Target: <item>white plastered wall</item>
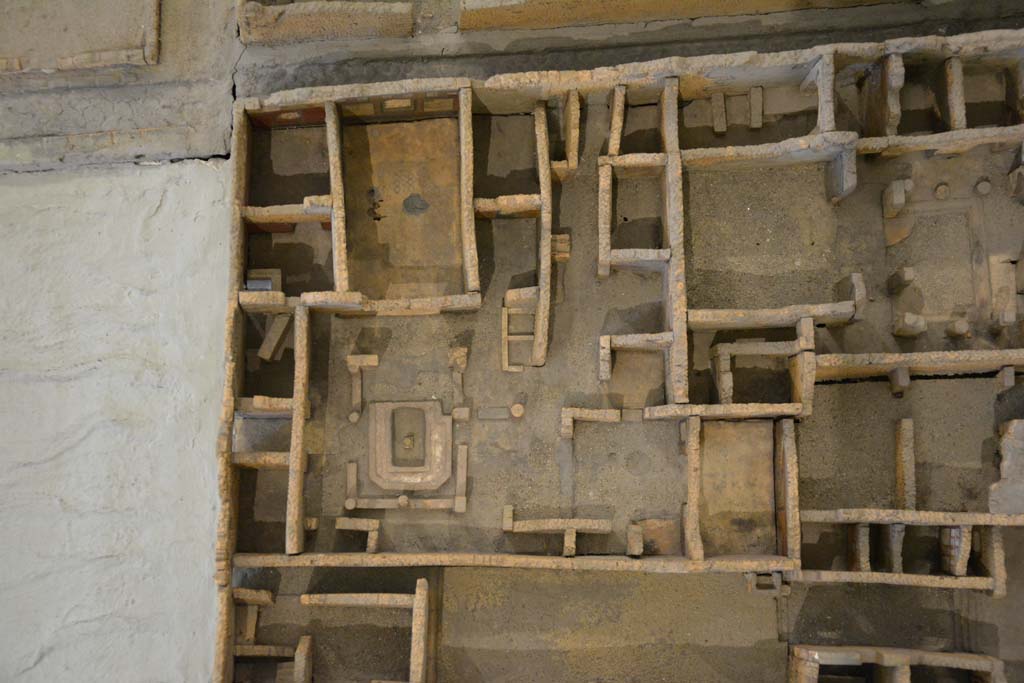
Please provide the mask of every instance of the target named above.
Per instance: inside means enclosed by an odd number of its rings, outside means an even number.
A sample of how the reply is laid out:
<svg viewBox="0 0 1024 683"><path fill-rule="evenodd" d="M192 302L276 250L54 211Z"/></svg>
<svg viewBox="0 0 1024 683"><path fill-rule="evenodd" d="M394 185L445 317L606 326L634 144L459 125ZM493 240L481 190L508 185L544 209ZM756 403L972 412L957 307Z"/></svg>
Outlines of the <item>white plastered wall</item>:
<svg viewBox="0 0 1024 683"><path fill-rule="evenodd" d="M223 321L227 277L229 166L223 161L193 161L155 166L125 166L0 177L0 606L0 681L206 681L210 674L216 603L212 574L217 493L215 451L222 383Z"/></svg>

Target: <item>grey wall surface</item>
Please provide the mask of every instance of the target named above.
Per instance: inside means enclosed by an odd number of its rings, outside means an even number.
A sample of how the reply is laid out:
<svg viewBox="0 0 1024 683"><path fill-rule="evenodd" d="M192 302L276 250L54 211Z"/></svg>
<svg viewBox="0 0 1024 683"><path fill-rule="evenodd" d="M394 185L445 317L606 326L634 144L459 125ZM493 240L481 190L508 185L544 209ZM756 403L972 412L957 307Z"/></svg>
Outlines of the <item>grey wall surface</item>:
<svg viewBox="0 0 1024 683"><path fill-rule="evenodd" d="M190 162L0 177L0 435L0 643L0 681L209 681L216 618L213 569L216 493L215 446L221 395L229 215L225 200L230 172L227 162Z"/></svg>

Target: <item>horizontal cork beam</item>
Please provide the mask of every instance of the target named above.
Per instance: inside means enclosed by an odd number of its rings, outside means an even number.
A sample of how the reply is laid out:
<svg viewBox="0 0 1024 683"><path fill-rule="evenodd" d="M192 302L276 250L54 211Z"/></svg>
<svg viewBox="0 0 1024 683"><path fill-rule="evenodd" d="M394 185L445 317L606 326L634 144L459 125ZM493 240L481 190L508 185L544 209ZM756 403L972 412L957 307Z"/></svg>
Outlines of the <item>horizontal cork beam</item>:
<svg viewBox="0 0 1024 683"><path fill-rule="evenodd" d="M289 461L290 453L287 451L278 452L262 451L260 452L234 452L232 455L232 464L238 467L253 469L266 469L287 470L289 466Z"/></svg>
<svg viewBox="0 0 1024 683"><path fill-rule="evenodd" d="M364 315L399 316L435 315L444 312L476 311L480 308L482 300L480 292L474 292L436 297L426 297L402 299L367 300L361 293L328 291L320 292L305 292L299 297L286 297L283 292L259 291L239 291L239 304L246 313L255 314L292 312L299 304L311 310L356 316Z"/></svg>
<svg viewBox="0 0 1024 683"><path fill-rule="evenodd" d="M675 419L691 417L699 417L710 420L721 419L775 418L800 416L803 406L799 403L735 403L733 404L670 404L658 406L651 406L644 408L644 419Z"/></svg>
<svg viewBox="0 0 1024 683"><path fill-rule="evenodd" d="M684 168L695 170L708 170L748 168L793 164L812 163L832 160L846 150L853 150L858 137L856 133L841 131L817 134L784 140L780 142L755 145L708 148L686 149L681 151L681 158Z"/></svg>
<svg viewBox="0 0 1024 683"><path fill-rule="evenodd" d="M804 350L801 340L773 342L759 342L743 341L718 344L712 347L711 355L724 357L747 356L760 356L787 357L795 355Z"/></svg>
<svg viewBox="0 0 1024 683"><path fill-rule="evenodd" d="M642 269L662 269L671 257L671 249L610 249L607 263L619 269L637 268Z"/></svg>
<svg viewBox="0 0 1024 683"><path fill-rule="evenodd" d="M410 498L406 496L396 496L394 497L364 498L351 498L346 501L346 509L410 509L433 510L449 510L455 507L455 498Z"/></svg>
<svg viewBox="0 0 1024 683"><path fill-rule="evenodd" d="M412 566L521 568L563 570L611 571L630 571L646 573L680 574L689 573L762 573L798 570L800 564L786 557L771 555L746 555L722 556L696 561L681 557L656 557L630 558L623 556L595 556L573 557L472 553L441 553L305 553L298 555L238 553L234 555L234 566L242 568L337 567L408 567Z"/></svg>
<svg viewBox="0 0 1024 683"><path fill-rule="evenodd" d="M292 398L286 397L253 396L255 397L239 397L235 403L235 417L273 419L290 418L292 413Z"/></svg>
<svg viewBox="0 0 1024 683"><path fill-rule="evenodd" d="M261 3L243 4L238 11L239 34L243 44L275 45L313 39L347 40L369 38L406 38L412 35L414 24L414 11L412 2L331 2L306 5L302 3L268 6Z"/></svg>
<svg viewBox="0 0 1024 683"><path fill-rule="evenodd" d="M893 369L907 368L911 375L936 376L950 376L962 374L994 373L1007 366L1024 366L1024 349L1007 349L1003 350L969 350L904 353L824 354L817 355L816 381L887 376Z"/></svg>
<svg viewBox="0 0 1024 683"><path fill-rule="evenodd" d="M414 596L410 594L384 593L329 593L327 594L304 594L300 596L300 604L304 606L333 607L363 607L413 609Z"/></svg>
<svg viewBox="0 0 1024 683"><path fill-rule="evenodd" d="M597 534L611 534L611 520L575 518L548 518L550 519L518 520L513 523L513 527L509 530L513 533L560 534L570 528L580 533Z"/></svg>
<svg viewBox="0 0 1024 683"><path fill-rule="evenodd" d="M346 106L369 99L408 98L418 94L435 95L440 97L442 92L454 97L459 89L472 87L472 79L460 77L442 77L313 87L281 91L259 98L254 98L246 101L245 110L251 115L272 116L277 113L289 111L297 107L316 106L322 111L322 103L329 100L338 101L343 113Z"/></svg>
<svg viewBox="0 0 1024 683"><path fill-rule="evenodd" d="M300 305L300 297L286 297L283 292L265 291L238 291L238 301L240 306L247 314L265 314L288 313L292 312L296 306Z"/></svg>
<svg viewBox="0 0 1024 683"><path fill-rule="evenodd" d="M437 297L385 300L373 300L365 302L362 311L383 316L431 315L446 312L473 311L480 308L482 300L480 292L470 292L470 293Z"/></svg>
<svg viewBox="0 0 1024 683"><path fill-rule="evenodd" d="M234 646L234 656L242 658L260 658L293 659L295 652L295 648L287 646L263 645L257 645L253 644L245 645L240 644Z"/></svg>
<svg viewBox="0 0 1024 683"><path fill-rule="evenodd" d="M342 530L365 531L367 532L379 530L380 526L380 520L376 519L372 519L345 517L338 517L335 522L335 529Z"/></svg>
<svg viewBox="0 0 1024 683"><path fill-rule="evenodd" d="M772 309L688 309L687 314L687 322L690 330L721 330L754 329L795 326L804 318L811 318L818 324L832 325L849 323L856 313L854 301L843 301L835 303L795 305Z"/></svg>
<svg viewBox="0 0 1024 683"><path fill-rule="evenodd" d="M934 151L944 154L964 153L977 146L989 144L1018 143L1024 138L1024 124L1003 127L981 128L948 131L933 134L860 138L855 145L858 154L902 155L920 151Z"/></svg>
<svg viewBox="0 0 1024 683"><path fill-rule="evenodd" d="M480 308L482 301L480 292L433 297L397 299L368 300L359 292L307 292L298 297L287 297L281 292L257 291L240 291L238 304L249 314L274 313L288 313L300 305L315 311L330 312L344 315L359 316L363 315L400 316L432 315L448 312L476 311Z"/></svg>
<svg viewBox="0 0 1024 683"><path fill-rule="evenodd" d="M300 304L314 311L329 312L345 316L409 316L434 315L446 312L476 311L480 308L482 300L480 292L474 292L436 297L369 300L359 292L339 292L331 291L302 293L301 297L286 297L280 292L257 292L239 292L240 305L249 313L265 313L288 312ZM255 297L246 296L243 302L243 295L259 295Z"/></svg>
<svg viewBox="0 0 1024 683"><path fill-rule="evenodd" d="M609 166L619 169L639 169L641 168L659 170L665 166L666 162L666 153L632 153L630 154L607 156L600 156L598 160L598 166Z"/></svg>
<svg viewBox="0 0 1024 683"><path fill-rule="evenodd" d="M916 526L1024 526L1024 514L1003 514L991 513L926 511L899 509L866 509L802 510L800 516L803 523L865 524L900 524Z"/></svg>
<svg viewBox="0 0 1024 683"><path fill-rule="evenodd" d="M879 664L885 666L927 666L960 669L983 672L1002 672L1005 664L1000 660L990 656L971 653L951 652L937 652L897 648L865 646L840 646L794 645L792 649L795 657L829 666L859 666L863 664Z"/></svg>
<svg viewBox="0 0 1024 683"><path fill-rule="evenodd" d="M300 300L302 304L313 310L328 312L338 312L358 310L362 310L366 299L361 293L350 291L324 291L322 292L306 292L301 295Z"/></svg>
<svg viewBox="0 0 1024 683"><path fill-rule="evenodd" d="M308 222L318 222L322 223L330 221L330 216L324 214L322 209L314 200L308 203L289 205L279 205L262 207L258 206L246 206L241 209L243 219L248 223L260 225L265 224L294 224Z"/></svg>
<svg viewBox="0 0 1024 683"><path fill-rule="evenodd" d="M618 335L608 335L610 349L617 350L657 351L666 349L672 344L673 338L672 332L663 332L659 333L645 333Z"/></svg>
<svg viewBox="0 0 1024 683"><path fill-rule="evenodd" d="M808 583L849 583L882 584L921 587L922 588L940 588L978 590L988 591L993 589L995 582L993 578L972 576L968 577L880 572L813 570L795 571L791 576L793 581Z"/></svg>
<svg viewBox="0 0 1024 683"><path fill-rule="evenodd" d="M476 216L488 218L501 217L535 217L539 215L541 208L541 196L537 194L519 194L517 195L505 195L493 198L476 198L473 203Z"/></svg>

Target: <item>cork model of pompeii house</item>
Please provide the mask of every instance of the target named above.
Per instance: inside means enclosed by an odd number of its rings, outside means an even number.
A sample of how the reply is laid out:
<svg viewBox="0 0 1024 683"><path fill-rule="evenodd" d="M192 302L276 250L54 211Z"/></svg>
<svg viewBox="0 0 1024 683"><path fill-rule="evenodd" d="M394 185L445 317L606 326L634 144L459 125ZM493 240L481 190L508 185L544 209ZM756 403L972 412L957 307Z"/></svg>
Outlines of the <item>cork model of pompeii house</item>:
<svg viewBox="0 0 1024 683"><path fill-rule="evenodd" d="M1024 284L1021 146L1024 136L1024 31L821 46L800 51L671 58L586 71L539 72L305 88L238 102L234 111L232 252L219 458L217 681L269 669L269 680L312 681L317 632L297 633L288 644L258 642L258 621L276 609L323 615L352 606L390 609L409 632L407 681L428 681L441 621L435 586L420 578L413 593L322 592L310 576L398 567L483 567L573 571L745 574L754 590L783 591L793 583L885 584L1005 595L1004 537L1024 524L1024 421L1000 417L999 405L1018 396L1015 371L1024 365L1018 316ZM1005 680L1002 661L982 655L790 643L790 681L813 681L830 666L877 664L889 680L909 681L912 667L940 666L971 670L984 680ZM751 190L722 176L760 182L779 205L808 217L797 226L735 196ZM286 599L265 583L268 571L298 590ZM275 175L289 145L302 172ZM771 186L798 172L815 182L776 191ZM627 462L594 454L636 452ZM829 481L829 467L843 472L844 485ZM992 468L978 461L988 447Z"/></svg>

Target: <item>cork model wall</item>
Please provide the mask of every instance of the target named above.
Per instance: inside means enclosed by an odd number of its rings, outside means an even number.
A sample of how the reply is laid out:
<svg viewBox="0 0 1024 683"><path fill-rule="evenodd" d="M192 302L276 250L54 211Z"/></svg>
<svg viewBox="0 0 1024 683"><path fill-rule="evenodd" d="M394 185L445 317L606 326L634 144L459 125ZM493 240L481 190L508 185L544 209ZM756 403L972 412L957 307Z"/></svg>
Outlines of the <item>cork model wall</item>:
<svg viewBox="0 0 1024 683"><path fill-rule="evenodd" d="M231 156L234 169L223 404L220 418L216 681L441 680L437 655L447 600L430 571L460 566L543 573L738 574L750 590L782 599L798 584L841 584L854 595L868 583L1005 597L1008 570L1003 539L1024 527L1024 416L1001 409L1020 395L1016 373L1024 364L1019 318L1024 282L1020 162L1024 135L1024 31L1005 31L826 45L798 51L677 57L589 70L508 73L481 79L447 77L304 88L236 101ZM930 671L970 671L979 680L1006 681L1002 660L985 654L891 644L788 642L788 680L932 680ZM386 628L372 634L343 628L352 610L381 610ZM395 569L426 572L403 592L385 589ZM739 278L730 263L737 251L751 256Z"/></svg>

